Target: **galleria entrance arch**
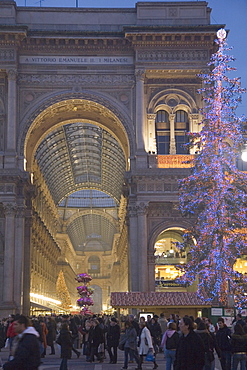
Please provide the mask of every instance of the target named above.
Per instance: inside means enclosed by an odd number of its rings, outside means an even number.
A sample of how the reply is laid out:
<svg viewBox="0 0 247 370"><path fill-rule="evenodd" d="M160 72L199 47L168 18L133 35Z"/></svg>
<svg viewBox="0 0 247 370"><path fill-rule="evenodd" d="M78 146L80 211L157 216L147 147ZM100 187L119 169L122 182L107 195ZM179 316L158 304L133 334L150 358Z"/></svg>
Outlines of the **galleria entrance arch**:
<svg viewBox="0 0 247 370"><path fill-rule="evenodd" d="M56 310L71 310L77 299L75 277L77 273L88 272L100 296L95 298L102 310L109 310L111 292L139 291L148 292L155 290L155 254L148 241L162 225L168 223L175 225L183 223L178 208L177 180L188 174L189 168L184 162L194 153L183 152L181 145L185 142L185 132L188 128L193 131L199 131L201 100L196 93L202 84L197 76L206 66L211 54L215 50L214 38L219 25L210 25L210 10L205 2L139 3L132 9L39 8L19 7L12 0L0 0L0 250L0 308L2 316L14 311L28 313L31 307ZM58 305L59 289L58 275L64 277L68 300Z"/></svg>

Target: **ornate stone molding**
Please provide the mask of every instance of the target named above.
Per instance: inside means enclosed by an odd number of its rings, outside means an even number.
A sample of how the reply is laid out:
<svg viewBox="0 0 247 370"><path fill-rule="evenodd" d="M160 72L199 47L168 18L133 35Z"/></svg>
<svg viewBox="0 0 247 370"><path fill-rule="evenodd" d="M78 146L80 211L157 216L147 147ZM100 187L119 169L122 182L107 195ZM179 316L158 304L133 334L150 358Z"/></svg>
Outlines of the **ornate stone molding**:
<svg viewBox="0 0 247 370"><path fill-rule="evenodd" d="M1 48L0 51L0 61L3 62L11 62L15 61L15 49L5 49Z"/></svg>
<svg viewBox="0 0 247 370"><path fill-rule="evenodd" d="M20 74L18 78L18 84L23 85L30 84L34 85L57 86L74 86L80 84L91 86L122 86L120 85L128 86L132 86L134 82L134 75L123 75L101 74L97 75L97 74L84 75L80 74L69 75L49 74Z"/></svg>
<svg viewBox="0 0 247 370"><path fill-rule="evenodd" d="M204 61L209 59L209 55L208 50L146 50L144 51L137 51L137 61L140 62L144 62L142 61L149 62L160 62L169 61L174 62L189 61Z"/></svg>

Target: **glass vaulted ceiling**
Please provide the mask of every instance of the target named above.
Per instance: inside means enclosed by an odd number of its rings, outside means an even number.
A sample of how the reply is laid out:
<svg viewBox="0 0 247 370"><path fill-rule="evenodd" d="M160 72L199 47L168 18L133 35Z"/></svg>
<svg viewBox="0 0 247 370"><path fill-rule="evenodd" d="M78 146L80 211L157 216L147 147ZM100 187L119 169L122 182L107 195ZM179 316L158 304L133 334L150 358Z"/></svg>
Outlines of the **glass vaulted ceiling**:
<svg viewBox="0 0 247 370"><path fill-rule="evenodd" d="M125 166L125 156L119 143L109 132L98 126L88 123L77 122L62 126L49 133L38 146L35 157L55 203L59 208L60 217L67 224L67 232L76 251L91 250L111 250L114 233L118 232L117 223L117 210L120 200L124 178ZM75 212L75 207L79 217L72 217L72 222L68 221L69 217ZM83 210L83 214L78 213L78 209Z"/></svg>

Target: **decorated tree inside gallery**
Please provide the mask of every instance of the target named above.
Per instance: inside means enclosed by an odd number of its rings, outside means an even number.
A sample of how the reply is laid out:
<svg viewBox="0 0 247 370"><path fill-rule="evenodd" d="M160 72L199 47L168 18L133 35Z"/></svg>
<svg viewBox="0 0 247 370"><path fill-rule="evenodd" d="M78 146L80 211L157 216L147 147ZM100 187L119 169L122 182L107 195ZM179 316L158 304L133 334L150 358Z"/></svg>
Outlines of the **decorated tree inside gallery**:
<svg viewBox="0 0 247 370"><path fill-rule="evenodd" d="M88 285L89 283L92 279L92 277L86 273L81 273L83 274L78 274L75 279L80 283L84 284L77 287L77 289L78 293L80 297L77 301L77 305L80 307L81 311L80 313L83 315L92 314L92 312L89 308L89 306L95 305L91 297L89 297L93 294L94 290L89 286Z"/></svg>
<svg viewBox="0 0 247 370"><path fill-rule="evenodd" d="M237 169L236 163L243 144L242 125L243 117L237 117L236 110L241 99L241 95L244 91L240 85L240 79L227 77L236 69L229 65L234 59L228 53L225 30L221 29L217 33L217 52L213 54L209 63L209 72L201 75L202 81L202 87L199 92L204 100L202 127L200 133L190 133L190 147L194 149L195 155L192 164L192 171L190 175L179 182L180 202L180 208L184 216L195 218L194 226L185 231L183 247L189 243L191 247L188 261L182 270L184 274L180 281L191 284L196 280L198 281L198 295L209 302L224 306L228 305L230 295L234 296L234 306L239 307L247 306L244 290L247 281L246 276L234 270L234 264L237 258L246 253L247 201L247 175Z"/></svg>
<svg viewBox="0 0 247 370"><path fill-rule="evenodd" d="M62 270L60 270L57 281L56 286L56 291L57 295L61 302L61 308L67 310L71 309L72 305L71 299L70 296L69 291L66 284L64 274Z"/></svg>

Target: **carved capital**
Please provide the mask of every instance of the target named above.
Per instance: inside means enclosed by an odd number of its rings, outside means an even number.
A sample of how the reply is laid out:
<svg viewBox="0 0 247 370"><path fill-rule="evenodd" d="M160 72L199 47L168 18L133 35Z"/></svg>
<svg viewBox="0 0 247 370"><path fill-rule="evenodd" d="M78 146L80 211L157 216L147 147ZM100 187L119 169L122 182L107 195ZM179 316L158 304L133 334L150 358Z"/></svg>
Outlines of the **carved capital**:
<svg viewBox="0 0 247 370"><path fill-rule="evenodd" d="M15 69L11 69L7 71L8 79L9 80L16 81L17 77L17 70Z"/></svg>
<svg viewBox="0 0 247 370"><path fill-rule="evenodd" d="M135 75L137 83L139 81L144 81L145 77L145 70L143 69L139 69L135 71Z"/></svg>
<svg viewBox="0 0 247 370"><path fill-rule="evenodd" d="M156 114L147 114L147 119L150 120L154 121L156 117Z"/></svg>
<svg viewBox="0 0 247 370"><path fill-rule="evenodd" d="M135 205L128 205L127 209L127 213L129 218L132 217L136 217L137 215L137 206Z"/></svg>
<svg viewBox="0 0 247 370"><path fill-rule="evenodd" d="M17 208L16 203L5 203L3 206L4 212L6 217L7 216L14 216L16 214Z"/></svg>
<svg viewBox="0 0 247 370"><path fill-rule="evenodd" d="M137 214L139 215L143 215L147 214L148 208L148 203L140 202L137 206Z"/></svg>
<svg viewBox="0 0 247 370"><path fill-rule="evenodd" d="M24 206L18 206L16 210L16 217L19 218L23 218L25 215L25 211L26 207Z"/></svg>

